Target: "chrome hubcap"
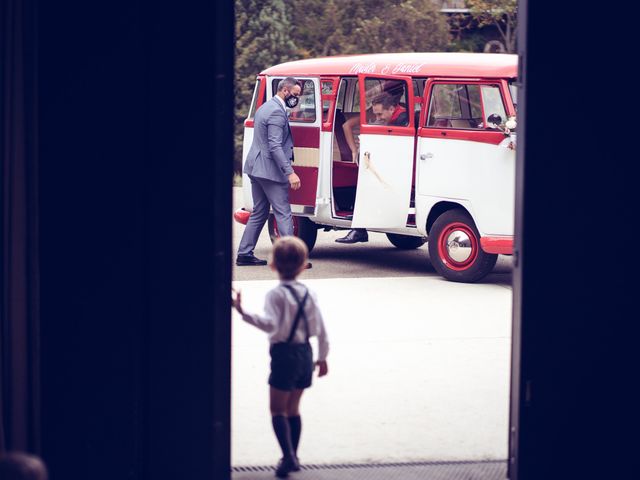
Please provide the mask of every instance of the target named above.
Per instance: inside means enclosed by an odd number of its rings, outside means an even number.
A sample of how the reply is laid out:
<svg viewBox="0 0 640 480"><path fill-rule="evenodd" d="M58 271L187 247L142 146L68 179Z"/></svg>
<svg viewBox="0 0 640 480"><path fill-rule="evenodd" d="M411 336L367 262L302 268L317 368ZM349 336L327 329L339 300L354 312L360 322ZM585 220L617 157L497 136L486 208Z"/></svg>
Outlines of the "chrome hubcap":
<svg viewBox="0 0 640 480"><path fill-rule="evenodd" d="M469 259L473 252L471 239L463 230L453 230L448 236L446 240L446 247L448 256L454 261L458 263L463 263Z"/></svg>

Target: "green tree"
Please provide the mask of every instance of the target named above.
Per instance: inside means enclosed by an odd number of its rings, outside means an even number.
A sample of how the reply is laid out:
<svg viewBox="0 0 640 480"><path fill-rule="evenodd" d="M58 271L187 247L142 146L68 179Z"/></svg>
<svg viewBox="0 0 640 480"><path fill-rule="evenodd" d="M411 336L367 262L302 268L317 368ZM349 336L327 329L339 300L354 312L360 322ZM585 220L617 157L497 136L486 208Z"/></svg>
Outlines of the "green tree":
<svg viewBox="0 0 640 480"><path fill-rule="evenodd" d="M236 0L236 59L235 88L236 92L235 171L239 172L241 168L243 122L248 112L257 74L267 67L290 60L313 57L344 54L417 51L439 51L451 49L449 27L446 17L434 0L352 0Z"/></svg>
<svg viewBox="0 0 640 480"><path fill-rule="evenodd" d="M444 51L448 49L450 38L449 27L446 17L440 13L439 9L432 0L405 0L387 2L373 15L363 18L356 27L353 37L354 43L360 52Z"/></svg>
<svg viewBox="0 0 640 480"><path fill-rule="evenodd" d="M465 0L472 16L477 22L479 27L488 26L493 26L497 28L503 40L506 49L508 53L516 53L517 27L517 8L518 4L517 0Z"/></svg>
<svg viewBox="0 0 640 480"><path fill-rule="evenodd" d="M235 37L236 41L235 52L235 114L236 118L235 129L235 146L234 169L237 173L241 168L243 122L247 115L251 100L257 74L269 66L297 58L298 50L292 36L290 28L292 21L289 15L291 9L284 0L236 0L235 6L236 14Z"/></svg>
<svg viewBox="0 0 640 480"><path fill-rule="evenodd" d="M370 0L366 2L359 0L305 0L304 9L296 8L298 13L291 27L302 57L310 57L343 54L387 52L447 50L449 41L449 30L446 18L432 0ZM287 0L293 6L301 4L293 0Z"/></svg>

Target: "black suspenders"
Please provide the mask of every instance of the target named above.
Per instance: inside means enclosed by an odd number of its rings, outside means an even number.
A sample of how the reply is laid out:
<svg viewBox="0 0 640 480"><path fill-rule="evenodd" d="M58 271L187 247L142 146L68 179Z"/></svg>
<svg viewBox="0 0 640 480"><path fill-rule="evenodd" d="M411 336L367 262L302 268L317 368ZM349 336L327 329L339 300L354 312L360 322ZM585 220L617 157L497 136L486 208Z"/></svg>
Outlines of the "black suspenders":
<svg viewBox="0 0 640 480"><path fill-rule="evenodd" d="M289 290L298 305L297 313L295 318L288 338L286 343L291 343L293 339L295 334L301 317L303 318L306 336L306 341L308 344L310 336L309 331L308 320L304 311L304 307L306 303L309 293L307 289L302 300L300 300L293 287L289 285L282 285L288 290Z"/></svg>

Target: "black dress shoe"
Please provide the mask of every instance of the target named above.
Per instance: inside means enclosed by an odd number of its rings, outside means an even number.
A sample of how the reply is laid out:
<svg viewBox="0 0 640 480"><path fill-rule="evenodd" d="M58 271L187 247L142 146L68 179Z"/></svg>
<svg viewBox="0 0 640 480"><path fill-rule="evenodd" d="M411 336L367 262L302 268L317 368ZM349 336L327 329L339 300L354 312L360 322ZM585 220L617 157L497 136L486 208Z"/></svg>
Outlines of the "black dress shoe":
<svg viewBox="0 0 640 480"><path fill-rule="evenodd" d="M339 243L344 243L349 244L361 242L368 242L368 234L366 229L353 229L345 236L334 240Z"/></svg>
<svg viewBox="0 0 640 480"><path fill-rule="evenodd" d="M236 266L249 266L266 265L268 261L259 259L253 255L238 255L236 259Z"/></svg>
<svg viewBox="0 0 640 480"><path fill-rule="evenodd" d="M286 478L290 472L299 470L299 463L295 457L286 458L286 457L280 460L276 468L275 476L279 478Z"/></svg>

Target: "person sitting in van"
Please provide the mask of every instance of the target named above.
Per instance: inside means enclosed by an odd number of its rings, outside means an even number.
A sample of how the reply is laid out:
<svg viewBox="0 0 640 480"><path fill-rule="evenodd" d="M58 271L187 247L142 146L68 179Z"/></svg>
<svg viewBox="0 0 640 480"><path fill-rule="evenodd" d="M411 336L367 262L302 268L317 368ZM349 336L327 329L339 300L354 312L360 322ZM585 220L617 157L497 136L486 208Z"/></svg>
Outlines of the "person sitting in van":
<svg viewBox="0 0 640 480"><path fill-rule="evenodd" d="M342 122L341 126L342 134L347 145L351 152L351 162L358 164L359 145L357 136L353 130L360 125L360 115L359 114L352 116L345 121ZM376 123L376 118L373 114L372 109L372 99L377 97L382 92L382 85L379 83L376 84L368 88L366 92L366 115L367 123Z"/></svg>
<svg viewBox="0 0 640 480"><path fill-rule="evenodd" d="M375 97L372 101L372 111L375 117L375 124L399 126L407 126L409 123L409 118L405 107L399 104L397 100L391 95L385 92ZM362 228L356 228L350 230L345 236L334 240L339 243L346 243L348 244L368 241L368 233L366 229Z"/></svg>
<svg viewBox="0 0 640 480"><path fill-rule="evenodd" d="M397 100L393 96L388 93L384 93L373 99L372 104L373 112L376 118L382 125L405 126L409 125L409 120L406 108L399 104Z"/></svg>

